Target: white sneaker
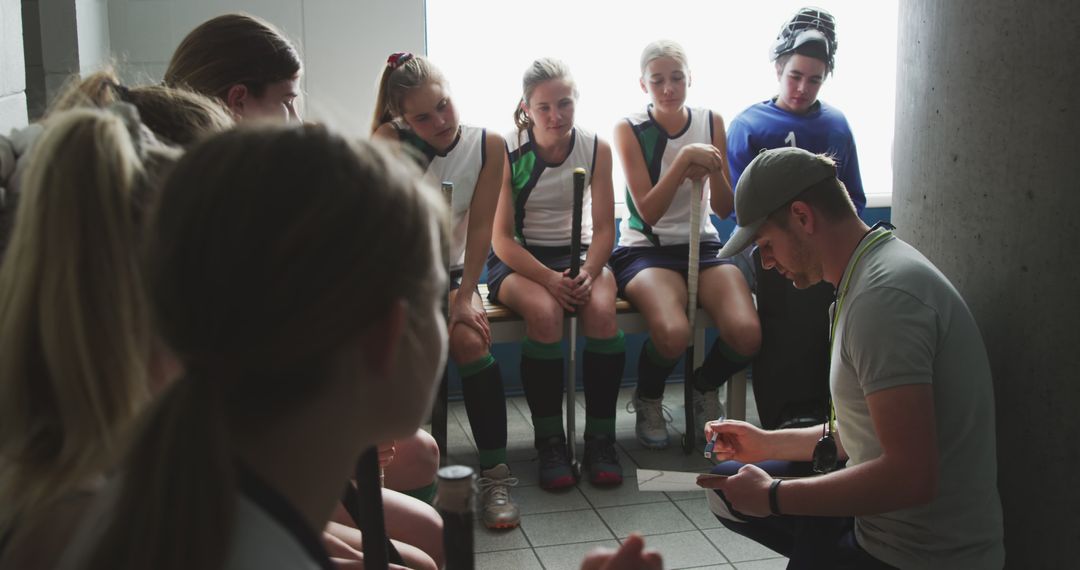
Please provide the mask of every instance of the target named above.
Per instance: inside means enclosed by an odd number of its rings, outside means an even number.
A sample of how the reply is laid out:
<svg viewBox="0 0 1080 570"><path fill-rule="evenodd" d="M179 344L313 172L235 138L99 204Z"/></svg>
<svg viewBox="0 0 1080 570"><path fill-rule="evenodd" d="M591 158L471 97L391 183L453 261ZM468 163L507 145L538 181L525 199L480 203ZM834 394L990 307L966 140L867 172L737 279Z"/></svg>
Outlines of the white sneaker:
<svg viewBox="0 0 1080 570"><path fill-rule="evenodd" d="M637 439L642 446L653 449L662 449L668 447L670 440L666 424L672 422L670 414L663 405L661 399L640 398L635 390L634 398L627 404L627 410L636 413L636 423L635 430Z"/></svg>
<svg viewBox="0 0 1080 570"><path fill-rule="evenodd" d="M509 468L506 464L499 464L492 468L481 472L476 484L480 492L480 501L479 508L483 524L489 529L504 529L518 527L520 520L520 510L511 498L509 488L518 485L518 479L511 476Z"/></svg>
<svg viewBox="0 0 1080 570"><path fill-rule="evenodd" d="M695 437L700 440L704 438L704 427L707 422L717 420L726 414L723 405L720 403L717 388L703 393L694 388L692 391Z"/></svg>

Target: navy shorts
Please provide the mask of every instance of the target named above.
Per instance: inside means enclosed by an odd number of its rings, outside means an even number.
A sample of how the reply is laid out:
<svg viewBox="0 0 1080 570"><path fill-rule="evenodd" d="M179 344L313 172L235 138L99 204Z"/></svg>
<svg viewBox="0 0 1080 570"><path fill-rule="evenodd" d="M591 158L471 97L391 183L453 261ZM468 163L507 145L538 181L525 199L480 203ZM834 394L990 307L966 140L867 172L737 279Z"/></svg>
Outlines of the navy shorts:
<svg viewBox="0 0 1080 570"><path fill-rule="evenodd" d="M658 267L679 272L685 279L687 275L688 257L688 244L677 244L662 246L615 247L609 263L614 272L620 297L626 298L625 288L636 275L644 269ZM733 264L732 258L717 258L716 255L723 245L718 241L712 240L702 241L699 248L699 270L713 266Z"/></svg>
<svg viewBox="0 0 1080 570"><path fill-rule="evenodd" d="M550 269L562 272L570 267L571 258L569 246L526 246L525 249L542 264ZM495 255L494 250L489 253L487 261L487 269L488 299L492 302L498 302L497 294L502 282L505 278L514 272L511 268ZM588 250L589 244L582 244L580 251L584 262L584 253Z"/></svg>

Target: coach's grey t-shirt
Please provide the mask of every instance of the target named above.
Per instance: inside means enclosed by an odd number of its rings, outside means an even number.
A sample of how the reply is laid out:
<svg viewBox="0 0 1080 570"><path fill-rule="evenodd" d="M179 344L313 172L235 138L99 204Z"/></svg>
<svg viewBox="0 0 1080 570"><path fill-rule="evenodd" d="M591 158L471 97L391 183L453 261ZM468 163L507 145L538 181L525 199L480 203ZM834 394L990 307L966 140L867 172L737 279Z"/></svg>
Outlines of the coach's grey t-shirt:
<svg viewBox="0 0 1080 570"><path fill-rule="evenodd" d="M839 435L852 467L878 457L881 452L865 396L884 389L909 384L932 384L940 464L937 497L926 505L881 514L856 517L856 536L861 546L878 559L901 568L1002 568L1004 561L1002 514L997 488L993 389L987 356L977 325L962 298L945 276L914 248L892 235L868 249L854 268L840 313L832 348L831 389L835 403ZM883 230L876 230L862 241L861 249Z"/></svg>

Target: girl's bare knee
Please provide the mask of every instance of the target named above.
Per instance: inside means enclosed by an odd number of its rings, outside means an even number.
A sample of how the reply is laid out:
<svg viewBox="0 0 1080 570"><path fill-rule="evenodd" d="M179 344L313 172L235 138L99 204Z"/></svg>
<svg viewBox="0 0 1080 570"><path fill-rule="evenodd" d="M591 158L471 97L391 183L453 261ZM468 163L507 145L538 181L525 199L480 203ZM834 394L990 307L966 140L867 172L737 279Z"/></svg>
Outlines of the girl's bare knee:
<svg viewBox="0 0 1080 570"><path fill-rule="evenodd" d="M450 357L456 364L464 364L472 362L481 358L488 354L489 348L484 340L477 331L466 325L458 324L453 329L450 336Z"/></svg>
<svg viewBox="0 0 1080 570"><path fill-rule="evenodd" d="M666 358L672 359L677 358L685 351L689 341L689 331L687 326L673 325L659 327L655 330L650 330L650 335L652 342L656 347L659 353Z"/></svg>
<svg viewBox="0 0 1080 570"><path fill-rule="evenodd" d="M563 329L563 308L553 301L552 303L533 308L526 317L527 335L535 341L549 343L561 340Z"/></svg>

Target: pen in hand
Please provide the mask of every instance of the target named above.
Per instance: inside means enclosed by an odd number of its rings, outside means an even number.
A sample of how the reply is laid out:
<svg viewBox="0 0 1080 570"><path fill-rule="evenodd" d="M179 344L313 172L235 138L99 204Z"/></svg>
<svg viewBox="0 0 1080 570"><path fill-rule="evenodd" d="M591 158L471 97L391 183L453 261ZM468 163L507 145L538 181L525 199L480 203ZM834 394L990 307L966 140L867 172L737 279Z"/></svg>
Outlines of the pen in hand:
<svg viewBox="0 0 1080 570"><path fill-rule="evenodd" d="M715 444L719 434L719 432L714 431L710 439L706 444L704 450L704 458L709 459L713 459L714 451ZM724 417L722 416L716 420L720 422L724 421Z"/></svg>

